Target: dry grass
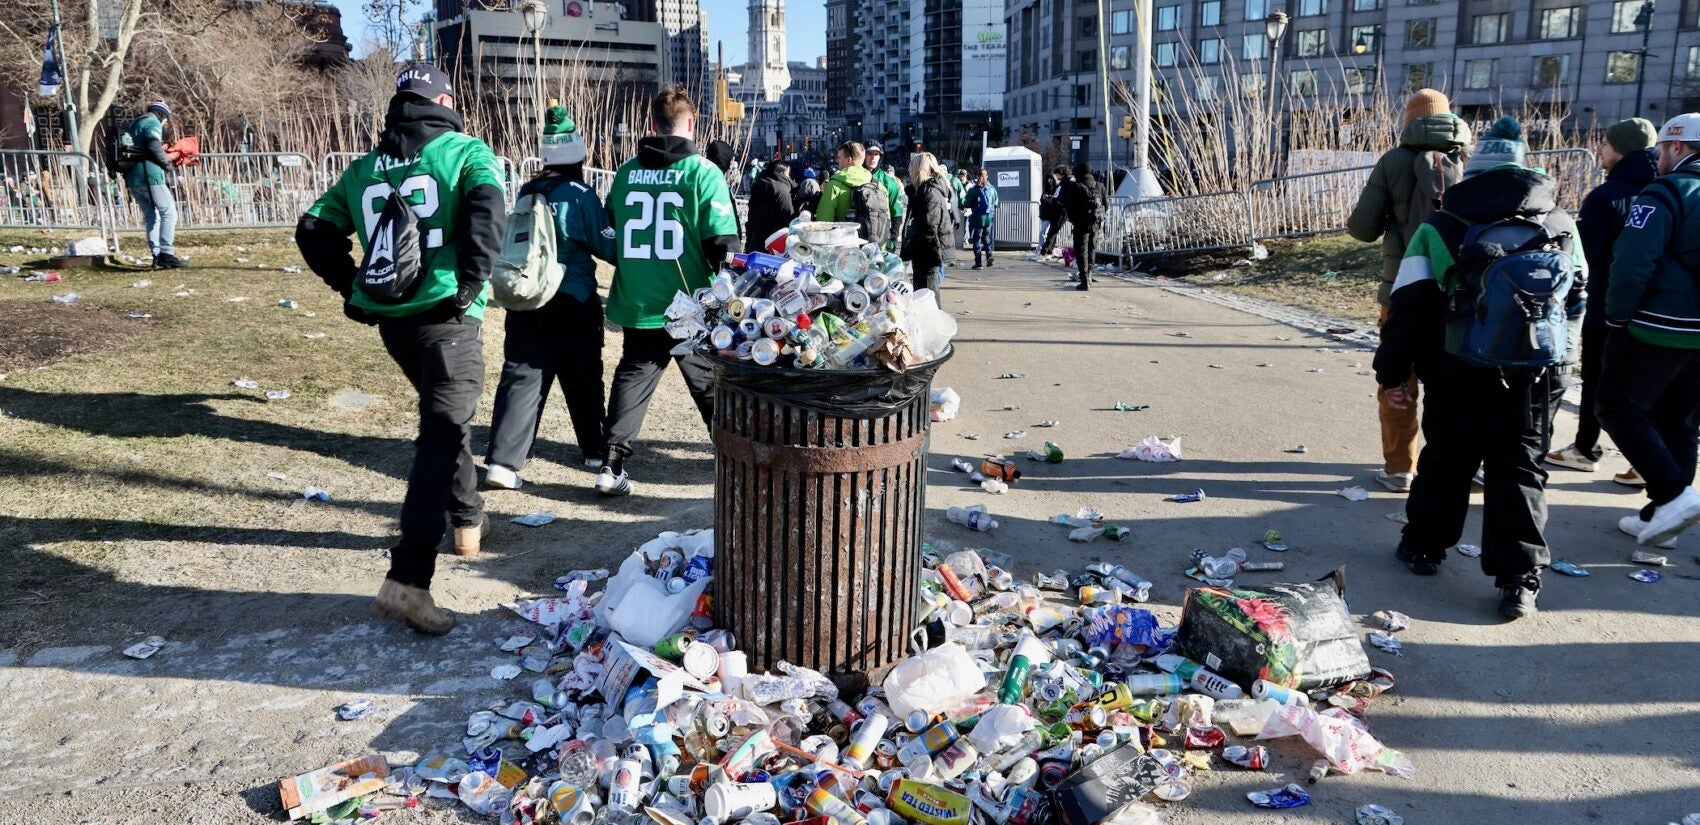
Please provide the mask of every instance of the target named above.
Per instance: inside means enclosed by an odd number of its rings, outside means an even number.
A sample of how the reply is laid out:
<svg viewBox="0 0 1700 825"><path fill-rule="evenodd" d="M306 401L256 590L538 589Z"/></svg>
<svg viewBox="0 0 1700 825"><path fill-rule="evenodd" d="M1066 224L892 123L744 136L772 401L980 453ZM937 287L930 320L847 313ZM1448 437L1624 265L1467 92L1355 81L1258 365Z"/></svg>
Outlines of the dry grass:
<svg viewBox="0 0 1700 825"><path fill-rule="evenodd" d="M1378 244L1363 244L1341 234L1290 241L1276 240L1264 242L1271 255L1266 259L1235 265L1248 259L1240 252L1201 255L1191 254L1146 263L1142 271L1360 323L1374 323L1380 310L1375 298L1381 275L1382 260Z"/></svg>

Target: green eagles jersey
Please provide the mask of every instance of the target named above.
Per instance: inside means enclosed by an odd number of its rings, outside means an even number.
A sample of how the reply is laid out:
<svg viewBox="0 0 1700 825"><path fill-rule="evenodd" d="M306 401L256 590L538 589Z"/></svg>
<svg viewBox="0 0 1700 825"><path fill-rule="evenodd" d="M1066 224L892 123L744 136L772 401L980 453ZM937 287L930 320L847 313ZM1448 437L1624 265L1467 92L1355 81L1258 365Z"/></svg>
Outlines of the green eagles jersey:
<svg viewBox="0 0 1700 825"><path fill-rule="evenodd" d="M134 189L167 184L167 171L152 160L150 154L143 154L135 162L131 170L124 175L127 185ZM163 125L156 115L149 113L138 118L127 127L132 147L137 150L144 150L150 140L163 140Z"/></svg>
<svg viewBox="0 0 1700 825"><path fill-rule="evenodd" d="M423 247L421 285L412 299L402 304L384 304L366 297L356 283L350 303L370 313L390 317L413 316L456 294L458 288L456 239L455 234L462 193L481 185L503 186L503 175L494 153L482 140L457 132L446 132L427 143L415 158L401 159L385 156L374 150L354 162L330 189L307 212L348 233L357 233L363 251L391 193L397 191L413 206ZM481 320L489 292L487 285L467 311L465 316Z"/></svg>
<svg viewBox="0 0 1700 825"><path fill-rule="evenodd" d="M713 271L702 246L705 239L738 234L735 215L724 174L702 155L691 154L664 168L646 168L633 158L618 168L606 205L615 235L616 270L607 307L607 319L624 328L657 329L665 325L665 311L678 291L690 292L708 286Z"/></svg>

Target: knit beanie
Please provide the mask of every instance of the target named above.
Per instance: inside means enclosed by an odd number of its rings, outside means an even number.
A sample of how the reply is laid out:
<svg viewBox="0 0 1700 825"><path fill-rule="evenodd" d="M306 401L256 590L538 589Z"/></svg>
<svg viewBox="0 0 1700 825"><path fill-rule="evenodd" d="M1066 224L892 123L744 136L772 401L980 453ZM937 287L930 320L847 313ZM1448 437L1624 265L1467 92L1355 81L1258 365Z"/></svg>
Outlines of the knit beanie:
<svg viewBox="0 0 1700 825"><path fill-rule="evenodd" d="M545 166L565 166L584 162L588 154L582 133L558 101L552 100L545 114L541 139L540 156Z"/></svg>
<svg viewBox="0 0 1700 825"><path fill-rule="evenodd" d="M172 114L167 104L161 100L156 100L148 105L146 109L148 113L154 114L162 118L169 119Z"/></svg>
<svg viewBox="0 0 1700 825"><path fill-rule="evenodd" d="M1626 156L1638 151L1652 147L1657 140L1657 131L1652 123L1647 119L1636 117L1614 123L1605 130L1606 141L1619 153Z"/></svg>
<svg viewBox="0 0 1700 825"><path fill-rule="evenodd" d="M1523 139L1521 124L1512 116L1506 115L1495 121L1488 132L1476 142L1465 168L1464 175L1467 178L1501 165L1510 164L1523 166L1528 148Z"/></svg>
<svg viewBox="0 0 1700 825"><path fill-rule="evenodd" d="M1405 106L1401 127L1407 126L1418 118L1450 112L1449 101L1445 94L1435 89L1425 88L1414 93L1408 100Z"/></svg>

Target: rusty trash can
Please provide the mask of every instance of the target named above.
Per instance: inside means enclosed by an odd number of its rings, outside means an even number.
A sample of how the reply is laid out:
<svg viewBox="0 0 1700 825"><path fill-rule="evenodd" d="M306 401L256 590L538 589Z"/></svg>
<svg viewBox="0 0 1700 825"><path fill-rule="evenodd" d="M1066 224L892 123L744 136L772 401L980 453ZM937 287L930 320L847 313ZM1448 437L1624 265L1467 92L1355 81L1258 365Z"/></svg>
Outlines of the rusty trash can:
<svg viewBox="0 0 1700 825"><path fill-rule="evenodd" d="M907 641L916 621L921 564L929 429L929 393L934 373L953 353L898 374L882 369L812 370L759 367L748 363L719 361L715 400L715 612L718 624L733 631L753 673L765 672L781 659L840 677L878 677L908 653Z"/></svg>

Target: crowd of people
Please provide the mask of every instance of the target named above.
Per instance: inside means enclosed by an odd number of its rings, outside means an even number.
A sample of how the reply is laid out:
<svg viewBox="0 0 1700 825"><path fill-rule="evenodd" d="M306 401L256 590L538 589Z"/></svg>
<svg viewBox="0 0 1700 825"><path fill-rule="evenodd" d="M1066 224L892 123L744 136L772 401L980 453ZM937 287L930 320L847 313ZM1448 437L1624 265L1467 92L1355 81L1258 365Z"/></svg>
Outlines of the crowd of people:
<svg viewBox="0 0 1700 825"><path fill-rule="evenodd" d="M1633 468L1613 480L1646 489L1648 503L1617 525L1641 544L1673 547L1677 536L1700 520L1700 493L1693 488L1700 417L1700 286L1692 269L1700 260L1700 114L1673 116L1660 130L1639 117L1613 124L1595 152L1608 177L1583 200L1577 221L1560 206L1559 184L1542 169L1529 167L1520 123L1503 116L1478 140L1440 92L1425 88L1408 99L1400 145L1380 157L1349 221L1349 233L1363 242L1382 242L1381 341L1375 356L1384 463L1375 480L1390 491L1409 494L1406 525L1394 555L1413 573L1433 576L1462 536L1473 485L1484 489L1481 569L1496 581L1499 613L1511 620L1535 613L1542 573L1552 561L1546 529L1546 464L1594 473L1603 454L1599 434L1608 433ZM1582 383L1579 426L1573 444L1552 449L1554 423L1565 389Z"/></svg>

